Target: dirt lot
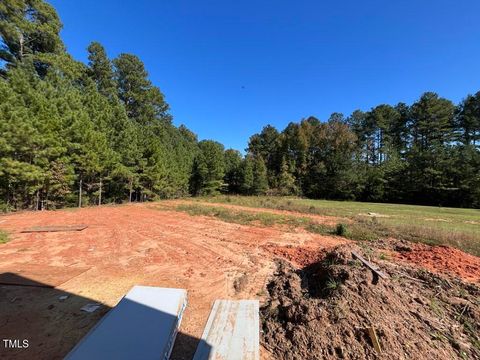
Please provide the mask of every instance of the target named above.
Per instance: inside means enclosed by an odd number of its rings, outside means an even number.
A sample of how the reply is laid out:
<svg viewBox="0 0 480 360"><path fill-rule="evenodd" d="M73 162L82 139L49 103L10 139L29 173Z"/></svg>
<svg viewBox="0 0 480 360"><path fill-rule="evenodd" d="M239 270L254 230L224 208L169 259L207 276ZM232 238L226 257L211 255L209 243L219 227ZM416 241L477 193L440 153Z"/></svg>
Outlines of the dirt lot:
<svg viewBox="0 0 480 360"><path fill-rule="evenodd" d="M26 212L0 216L0 229L9 231L11 241L0 246L0 339L29 339L29 349L9 351L7 358L15 354L15 359L31 359L33 354L39 359L61 359L88 331L134 285L143 285L184 288L188 290L188 305L173 354L173 359L191 359L214 300L221 298L235 299L246 298L260 299L263 305L275 301L276 294L271 294L267 286L275 277L278 257L287 260L297 269L305 268L322 260L326 253L340 245L356 246L342 237L320 235L284 226L254 226L229 223L203 216L191 216L173 209L181 202L165 202L161 208L156 204L138 204L40 212ZM394 239L385 239L377 244L367 243L359 244L363 253L378 260L383 252L391 262L382 261L387 266L406 263L416 268L422 268L448 276L459 277L470 283L480 283L480 259L455 249L399 242ZM37 233L21 233L27 228L34 226L85 224L89 227L81 231ZM272 342L262 339L261 359L277 358L270 355ZM81 312L80 307L93 302L103 304L95 313ZM316 222L331 225L337 223L334 217L312 216ZM288 358L289 343L286 342L284 358ZM304 216L293 212L280 211L284 214ZM269 326L278 326L274 318ZM58 300L62 296L69 296L64 300Z"/></svg>
<svg viewBox="0 0 480 360"><path fill-rule="evenodd" d="M57 285L54 289L6 285L0 285L0 338L29 339L29 349L15 352L16 358L30 359L34 353L36 358L49 359L62 358L106 311L112 306L135 284L188 289L189 302L173 358L180 359L191 358L208 316L213 300L220 298L260 298L265 295L264 288L267 280L274 268L273 261L277 247L305 247L313 252L347 242L340 238L323 236L300 231L232 224L203 217L193 217L182 213L155 209L153 205L143 204L73 210L17 213L1 217L0 228L9 232L12 241L0 246L0 272L12 273L40 284ZM67 225L86 224L89 228L78 232L34 233L20 233L25 228L42 225ZM91 314L80 311L80 307L92 301L104 304L103 308ZM39 271L43 265L51 267L51 272ZM69 295L68 299L62 302L57 299L62 295ZM262 358L267 357L266 351L262 351Z"/></svg>

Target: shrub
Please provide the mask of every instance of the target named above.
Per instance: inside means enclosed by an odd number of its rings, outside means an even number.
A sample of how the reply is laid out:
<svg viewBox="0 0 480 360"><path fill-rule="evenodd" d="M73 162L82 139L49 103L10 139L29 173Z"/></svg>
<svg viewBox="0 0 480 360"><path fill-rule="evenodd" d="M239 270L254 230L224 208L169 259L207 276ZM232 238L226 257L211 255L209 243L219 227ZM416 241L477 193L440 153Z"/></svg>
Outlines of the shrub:
<svg viewBox="0 0 480 360"><path fill-rule="evenodd" d="M347 226L344 224L342 223L338 223L336 227L335 234L339 236L346 236L347 232Z"/></svg>

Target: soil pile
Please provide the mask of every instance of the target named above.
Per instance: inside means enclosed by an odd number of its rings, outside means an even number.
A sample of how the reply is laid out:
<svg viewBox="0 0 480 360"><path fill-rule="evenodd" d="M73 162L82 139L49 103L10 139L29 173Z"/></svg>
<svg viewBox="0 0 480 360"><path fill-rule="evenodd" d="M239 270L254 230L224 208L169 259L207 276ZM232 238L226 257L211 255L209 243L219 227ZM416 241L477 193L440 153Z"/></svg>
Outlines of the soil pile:
<svg viewBox="0 0 480 360"><path fill-rule="evenodd" d="M431 246L423 244L411 244L394 248L398 259L417 264L433 272L443 272L451 275L460 277L467 281L480 283L480 258L463 252L457 249L447 246Z"/></svg>
<svg viewBox="0 0 480 360"><path fill-rule="evenodd" d="M436 275L429 272L382 261L382 271L387 274L388 279L380 279L359 261L352 258L351 251L362 252L355 245L344 245L326 254L325 259L298 270L284 260L277 261L277 270L267 286L269 296L262 310L262 343L278 359L324 359L333 358L356 359L456 359L469 359L480 358L480 288L474 285ZM373 327L382 351L375 350L371 327Z"/></svg>

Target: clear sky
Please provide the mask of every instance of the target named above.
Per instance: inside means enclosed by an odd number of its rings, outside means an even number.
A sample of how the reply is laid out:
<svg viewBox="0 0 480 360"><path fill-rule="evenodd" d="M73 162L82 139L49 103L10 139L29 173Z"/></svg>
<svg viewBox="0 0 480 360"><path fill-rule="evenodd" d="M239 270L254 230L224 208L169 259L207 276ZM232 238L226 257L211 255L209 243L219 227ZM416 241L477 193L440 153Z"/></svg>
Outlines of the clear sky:
<svg viewBox="0 0 480 360"><path fill-rule="evenodd" d="M49 0L59 13L64 24L62 35L68 49L77 60L86 61L86 48L91 41L100 41L106 48L111 58L125 51L138 55L145 63L151 79L165 94L176 124L184 123L202 139L216 139L228 147L244 150L250 136L269 123L281 130L290 122L312 115L326 121L332 112L343 112L346 116L356 109L367 110L382 103L413 102L423 91L434 91L456 102L468 94L480 90L480 0L308 0L234 0L83 0L79 1Z"/></svg>

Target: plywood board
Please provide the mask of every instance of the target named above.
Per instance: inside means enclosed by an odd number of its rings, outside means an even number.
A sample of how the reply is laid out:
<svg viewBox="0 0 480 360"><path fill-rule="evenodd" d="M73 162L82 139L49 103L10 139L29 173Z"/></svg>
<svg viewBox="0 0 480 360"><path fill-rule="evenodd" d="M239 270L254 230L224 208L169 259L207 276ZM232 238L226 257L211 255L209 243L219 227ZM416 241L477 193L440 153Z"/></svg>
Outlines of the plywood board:
<svg viewBox="0 0 480 360"><path fill-rule="evenodd" d="M238 301L222 300L217 300L214 304L200 342L195 353L194 360L218 360L222 359L237 360L259 360L259 302L256 300L242 300Z"/></svg>
<svg viewBox="0 0 480 360"><path fill-rule="evenodd" d="M25 229L21 231L22 233L43 232L56 232L75 231L81 231L87 228L89 226L87 225L72 225L60 226L56 226L50 225L52 226L37 226Z"/></svg>
<svg viewBox="0 0 480 360"><path fill-rule="evenodd" d="M11 265L0 267L0 284L9 285L35 286L40 287L56 287L77 276L88 270L90 268L83 267L51 266L36 264L15 264Z"/></svg>
<svg viewBox="0 0 480 360"><path fill-rule="evenodd" d="M67 356L68 360L85 359L93 360L100 359L140 359L144 360L155 359L168 359L186 306L187 296L186 289L176 289L141 286L134 286L124 298L88 333Z"/></svg>

